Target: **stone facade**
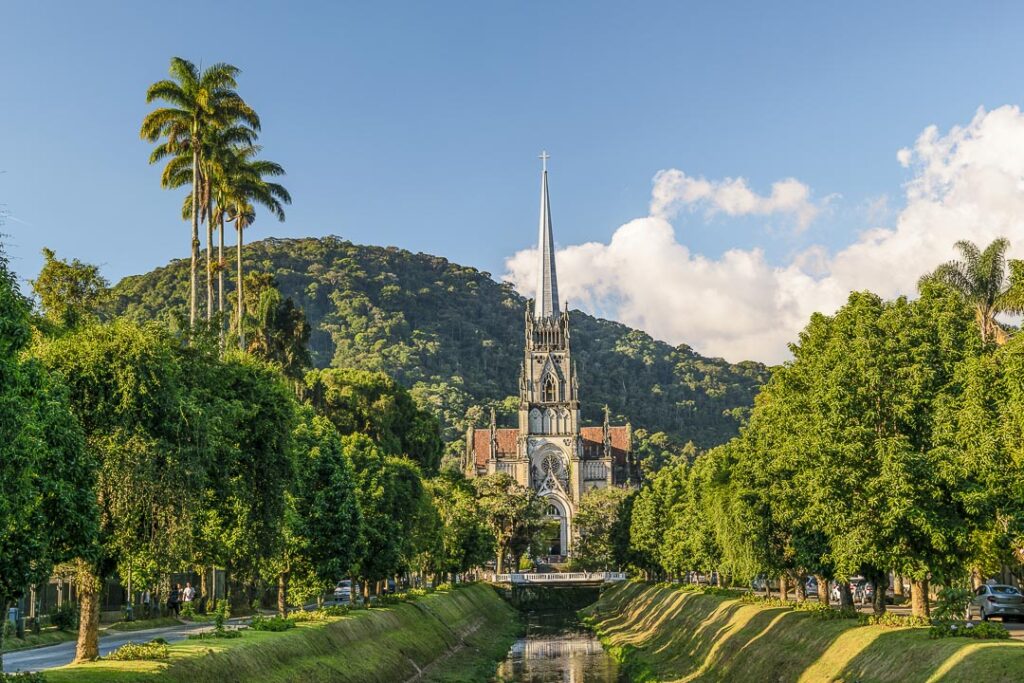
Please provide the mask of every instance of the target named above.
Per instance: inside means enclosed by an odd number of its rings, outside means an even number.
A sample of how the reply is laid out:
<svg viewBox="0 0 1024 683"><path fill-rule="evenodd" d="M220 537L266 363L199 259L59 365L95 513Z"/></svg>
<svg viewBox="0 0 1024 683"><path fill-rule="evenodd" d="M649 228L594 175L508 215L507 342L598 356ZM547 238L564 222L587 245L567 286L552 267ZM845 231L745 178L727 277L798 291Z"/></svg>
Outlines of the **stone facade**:
<svg viewBox="0 0 1024 683"><path fill-rule="evenodd" d="M466 472L469 477L505 472L524 486L533 488L544 500L546 514L550 521L558 523L558 532L537 555L567 556L571 554L573 520L583 493L595 488L628 485L633 479L631 464L631 429L629 425L611 425L606 407L603 426L581 427L578 377L571 353L571 338L568 309L557 311L557 284L547 191L547 172L545 167L542 177L540 236L540 272L537 298L527 310L525 317L524 356L520 372L518 426L514 428L497 428L493 413L489 428L470 428L466 438Z"/></svg>

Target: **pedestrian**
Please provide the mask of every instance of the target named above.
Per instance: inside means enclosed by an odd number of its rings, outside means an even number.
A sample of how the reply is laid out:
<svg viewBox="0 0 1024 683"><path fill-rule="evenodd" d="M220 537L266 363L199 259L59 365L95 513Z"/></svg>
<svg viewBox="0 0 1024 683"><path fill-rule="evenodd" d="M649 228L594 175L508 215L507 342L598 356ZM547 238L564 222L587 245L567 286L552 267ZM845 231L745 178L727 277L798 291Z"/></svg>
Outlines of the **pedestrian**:
<svg viewBox="0 0 1024 683"><path fill-rule="evenodd" d="M175 583L171 587L168 598L168 609L176 618L180 612L180 594L181 596L180 584Z"/></svg>
<svg viewBox="0 0 1024 683"><path fill-rule="evenodd" d="M148 619L152 616L151 613L151 594L148 587L142 592L142 601L144 617Z"/></svg>
<svg viewBox="0 0 1024 683"><path fill-rule="evenodd" d="M195 596L195 589L192 587L190 582L187 582L185 588L183 592L183 599L185 603L191 603Z"/></svg>

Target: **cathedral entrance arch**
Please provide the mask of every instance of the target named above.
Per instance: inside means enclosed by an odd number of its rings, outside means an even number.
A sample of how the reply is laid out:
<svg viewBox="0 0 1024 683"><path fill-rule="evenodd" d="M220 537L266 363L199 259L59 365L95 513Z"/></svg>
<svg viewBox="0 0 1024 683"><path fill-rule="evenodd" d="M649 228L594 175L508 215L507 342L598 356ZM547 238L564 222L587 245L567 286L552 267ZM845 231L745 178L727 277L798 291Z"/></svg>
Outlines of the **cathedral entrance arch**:
<svg viewBox="0 0 1024 683"><path fill-rule="evenodd" d="M553 558L561 558L568 554L568 537L569 521L568 512L569 508L566 502L562 500L560 496L552 494L543 497L544 511L544 517L542 529L539 539L541 545L537 554Z"/></svg>

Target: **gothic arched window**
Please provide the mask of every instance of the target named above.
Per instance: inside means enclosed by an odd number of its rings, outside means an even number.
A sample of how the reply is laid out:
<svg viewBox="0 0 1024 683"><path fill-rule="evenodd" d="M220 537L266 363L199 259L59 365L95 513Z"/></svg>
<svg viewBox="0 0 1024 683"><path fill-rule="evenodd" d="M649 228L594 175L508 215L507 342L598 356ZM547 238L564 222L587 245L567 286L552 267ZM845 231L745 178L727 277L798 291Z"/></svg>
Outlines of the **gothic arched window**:
<svg viewBox="0 0 1024 683"><path fill-rule="evenodd" d="M557 402L557 385L554 378L549 374L544 381L543 390L543 402Z"/></svg>
<svg viewBox="0 0 1024 683"><path fill-rule="evenodd" d="M550 408L544 411L543 422L543 428L542 433L549 434L555 433L556 428L555 421L555 412Z"/></svg>
<svg viewBox="0 0 1024 683"><path fill-rule="evenodd" d="M560 516L560 513L556 506L550 503L547 507L545 514L549 516Z"/></svg>
<svg viewBox="0 0 1024 683"><path fill-rule="evenodd" d="M542 417L540 411L534 407L529 414L529 428L531 433L543 433Z"/></svg>

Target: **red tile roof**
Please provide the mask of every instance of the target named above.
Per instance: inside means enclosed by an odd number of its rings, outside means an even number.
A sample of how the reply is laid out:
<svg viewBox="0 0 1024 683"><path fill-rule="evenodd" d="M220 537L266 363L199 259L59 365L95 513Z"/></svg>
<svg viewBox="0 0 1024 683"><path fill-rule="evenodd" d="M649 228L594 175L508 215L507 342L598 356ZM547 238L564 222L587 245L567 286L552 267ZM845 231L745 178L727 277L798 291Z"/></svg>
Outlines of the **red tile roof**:
<svg viewBox="0 0 1024 683"><path fill-rule="evenodd" d="M476 428L473 434L473 449L475 462L478 467L486 466L490 456L490 428ZM499 455L514 455L517 449L518 429L514 428L496 428L497 451Z"/></svg>
<svg viewBox="0 0 1024 683"><path fill-rule="evenodd" d="M630 435L628 426L609 426L609 434L612 450L612 458L615 463L621 465L625 463L626 456L630 449ZM581 427L580 433L584 448L584 452L590 451L599 453L603 453L603 427Z"/></svg>

